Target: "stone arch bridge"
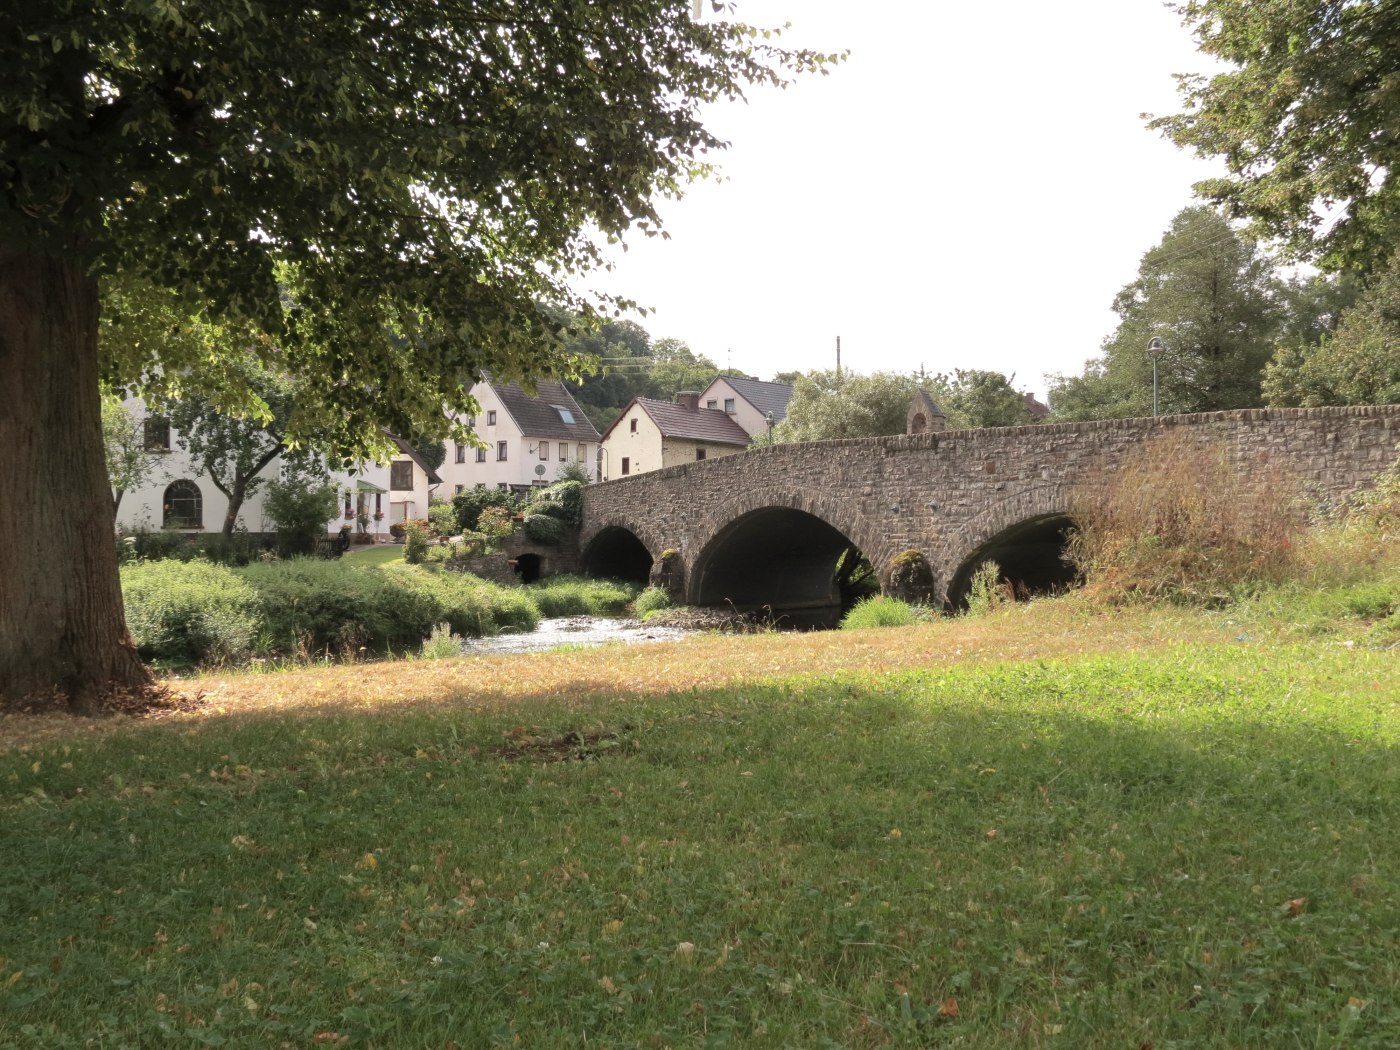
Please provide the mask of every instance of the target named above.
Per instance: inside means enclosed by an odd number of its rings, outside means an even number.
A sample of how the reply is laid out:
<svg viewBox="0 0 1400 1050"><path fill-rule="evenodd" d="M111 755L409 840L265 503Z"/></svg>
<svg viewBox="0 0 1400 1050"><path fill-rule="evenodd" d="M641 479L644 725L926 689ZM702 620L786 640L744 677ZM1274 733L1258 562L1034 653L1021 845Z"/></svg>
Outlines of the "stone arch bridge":
<svg viewBox="0 0 1400 1050"><path fill-rule="evenodd" d="M994 558L1007 576L1032 586L1069 582L1060 554L1074 513L1133 454L1151 456L1153 448L1224 449L1244 486L1275 486L1284 475L1313 499L1336 501L1372 484L1378 473L1395 461L1400 440L1400 405L1318 409L1266 409L777 445L589 486L579 543L584 572L663 583L689 605L723 605L795 615L840 607L835 565L848 546L860 550L877 572L882 591L900 593L911 585L899 567L919 563L922 575L913 588L930 601L955 603L965 595L973 569Z"/></svg>

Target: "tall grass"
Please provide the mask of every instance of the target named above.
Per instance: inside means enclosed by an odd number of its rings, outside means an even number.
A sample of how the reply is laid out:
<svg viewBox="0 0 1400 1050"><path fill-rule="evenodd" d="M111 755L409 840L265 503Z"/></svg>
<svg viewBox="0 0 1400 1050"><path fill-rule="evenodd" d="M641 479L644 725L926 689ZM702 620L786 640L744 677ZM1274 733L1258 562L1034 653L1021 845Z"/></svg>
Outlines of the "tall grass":
<svg viewBox="0 0 1400 1050"><path fill-rule="evenodd" d="M1201 445L1175 430L1129 454L1106 484L1077 493L1073 514L1079 527L1070 542L1069 554L1079 568L1092 595L1111 601L1157 599L1220 603L1296 576L1299 565L1297 543L1307 524L1306 510L1295 481L1270 461L1238 463L1224 444Z"/></svg>

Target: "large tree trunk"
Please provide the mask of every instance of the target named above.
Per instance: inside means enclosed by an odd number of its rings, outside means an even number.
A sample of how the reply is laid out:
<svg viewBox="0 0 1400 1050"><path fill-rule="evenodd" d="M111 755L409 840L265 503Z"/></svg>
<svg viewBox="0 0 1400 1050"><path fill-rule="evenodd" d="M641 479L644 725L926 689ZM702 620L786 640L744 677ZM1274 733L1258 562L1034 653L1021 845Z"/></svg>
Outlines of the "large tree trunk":
<svg viewBox="0 0 1400 1050"><path fill-rule="evenodd" d="M152 680L134 649L125 624L115 551L113 499L103 460L97 357L98 288L78 261L0 250L0 376L5 384L0 400L0 655L0 699L41 703L94 714L113 696L148 690Z"/></svg>

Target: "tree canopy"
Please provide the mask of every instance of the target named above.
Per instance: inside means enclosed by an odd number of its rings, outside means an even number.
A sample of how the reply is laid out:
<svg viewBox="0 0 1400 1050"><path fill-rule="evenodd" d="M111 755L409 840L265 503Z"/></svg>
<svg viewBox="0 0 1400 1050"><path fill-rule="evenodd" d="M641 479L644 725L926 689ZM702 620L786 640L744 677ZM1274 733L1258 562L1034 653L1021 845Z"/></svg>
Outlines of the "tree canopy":
<svg viewBox="0 0 1400 1050"><path fill-rule="evenodd" d="M292 419L289 441L313 431L348 457L383 447L382 429L430 438L447 429L443 409L470 412L469 387L486 371L503 380L565 375L575 366L558 310L589 319L616 302L574 292L574 276L598 262L604 240L658 227L654 202L708 169L708 156L722 145L700 122L700 106L822 66L835 57L781 49L768 35L731 22L693 19L689 0L434 0L374 0L336 5L25 0L0 7L0 371L11 384L9 410L0 417L0 446L14 450L18 489L0 504L0 532L27 535L26 518L57 522L24 564L0 559L19 616L0 611L0 689L13 696L46 692L89 708L114 691L148 681L128 643L120 606L99 420L98 281L137 288L138 310L112 316L100 373L119 387L158 375L194 384L221 373L198 339L144 339L141 322L165 309L235 329L267 366L316 391L317 413Z"/></svg>
<svg viewBox="0 0 1400 1050"><path fill-rule="evenodd" d="M1400 233L1400 20L1400 5L1390 0L1292 0L1264 3L1253 0L1193 0L1176 6L1203 51L1230 64L1229 70L1212 76L1179 77L1185 111L1152 121L1178 144L1225 161L1229 176L1203 181L1197 189L1235 216L1253 219L1262 235L1284 239L1295 251L1330 268L1374 269L1385 264Z"/></svg>
<svg viewBox="0 0 1400 1050"><path fill-rule="evenodd" d="M1136 279L1121 289L1112 306L1121 320L1115 332L1105 340L1102 359L1089 362L1081 376L1053 376L1050 394L1054 417L1063 420L1122 417L1150 414L1152 404L1152 363L1145 351L1152 337L1164 338L1169 350L1158 360L1160 409L1163 413L1194 412L1260 405L1260 379L1282 325L1281 286L1272 261L1252 239L1236 230L1213 207L1191 206L1179 212L1159 243L1144 254Z"/></svg>

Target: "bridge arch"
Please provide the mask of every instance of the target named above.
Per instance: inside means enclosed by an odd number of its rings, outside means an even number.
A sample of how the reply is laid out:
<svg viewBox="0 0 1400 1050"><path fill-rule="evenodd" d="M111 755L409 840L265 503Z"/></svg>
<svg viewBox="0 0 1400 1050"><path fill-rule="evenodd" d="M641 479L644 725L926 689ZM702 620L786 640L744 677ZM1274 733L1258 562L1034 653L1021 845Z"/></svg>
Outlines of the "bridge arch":
<svg viewBox="0 0 1400 1050"><path fill-rule="evenodd" d="M801 624L826 624L838 618L842 609L842 590L836 578L837 563L851 547L878 567L882 551L877 534L860 513L850 514L799 492L746 493L711 509L706 516L711 525L696 546L690 560L686 600L693 605L731 605L741 611L768 610L774 615Z"/></svg>
<svg viewBox="0 0 1400 1050"><path fill-rule="evenodd" d="M964 605L974 573L984 562L995 561L1001 569L1000 578L1021 593L1044 593L1071 586L1077 575L1063 559L1068 536L1075 524L1068 483L1035 485L990 506L972 518L959 531L957 543L939 559L949 568L946 602L953 607Z"/></svg>
<svg viewBox="0 0 1400 1050"><path fill-rule="evenodd" d="M617 517L603 521L580 536L580 570L584 575L626 580L644 583L649 581L653 564L663 548L659 539L647 526L637 524L625 518Z"/></svg>

